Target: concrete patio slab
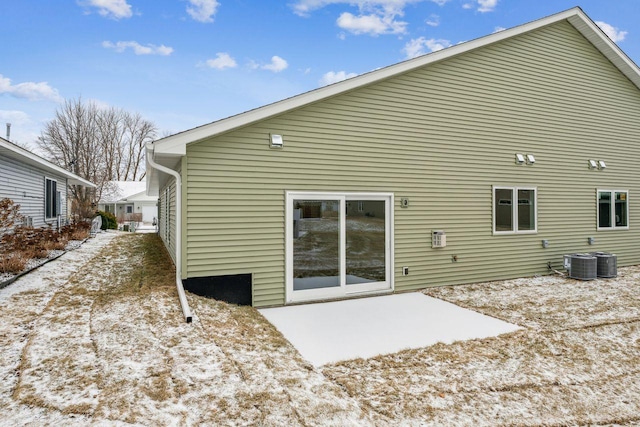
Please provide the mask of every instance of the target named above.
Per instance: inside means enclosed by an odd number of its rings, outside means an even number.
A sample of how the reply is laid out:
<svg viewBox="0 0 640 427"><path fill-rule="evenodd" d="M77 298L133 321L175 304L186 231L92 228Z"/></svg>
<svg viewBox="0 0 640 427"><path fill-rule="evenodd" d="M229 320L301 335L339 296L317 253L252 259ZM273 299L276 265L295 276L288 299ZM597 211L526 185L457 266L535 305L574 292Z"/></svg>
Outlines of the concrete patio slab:
<svg viewBox="0 0 640 427"><path fill-rule="evenodd" d="M330 363L357 358L368 358L383 354L395 353L402 350L426 347L440 342L449 343L456 341L490 337L519 330L518 326L455 305L420 293L408 293L331 302L262 309L258 311L277 328L298 350L303 357L317 367Z"/></svg>

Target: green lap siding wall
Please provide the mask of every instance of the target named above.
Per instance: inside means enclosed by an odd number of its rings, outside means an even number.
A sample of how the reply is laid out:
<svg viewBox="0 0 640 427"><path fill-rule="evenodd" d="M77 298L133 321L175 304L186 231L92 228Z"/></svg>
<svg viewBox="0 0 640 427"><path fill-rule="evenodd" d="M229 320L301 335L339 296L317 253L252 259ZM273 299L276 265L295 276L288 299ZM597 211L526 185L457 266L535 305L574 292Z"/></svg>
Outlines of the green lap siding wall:
<svg viewBox="0 0 640 427"><path fill-rule="evenodd" d="M161 188L158 201L159 208L158 229L158 233L165 245L175 265L176 262L176 180L172 178Z"/></svg>
<svg viewBox="0 0 640 427"><path fill-rule="evenodd" d="M395 291L533 275L547 273L547 262L560 269L563 253L600 250L617 253L619 265L640 263L640 91L568 23L563 21L358 89L298 109L188 146L183 169L186 208L184 277L253 273L253 305L264 306L285 304L285 191L394 192ZM492 235L492 190L492 186L529 186L537 188L538 233L529 235ZM629 190L630 229L596 232L596 188ZM447 235L447 248L431 249L431 230L444 230ZM269 133L283 134L285 147L281 150L268 148ZM534 154L535 165L515 165L514 154ZM588 159L605 160L606 170L588 170ZM399 207L402 196L410 199L409 208ZM409 276L402 276L401 268L410 267ZM549 240L549 248L542 249L541 239ZM594 246L587 243L588 236L596 239Z"/></svg>

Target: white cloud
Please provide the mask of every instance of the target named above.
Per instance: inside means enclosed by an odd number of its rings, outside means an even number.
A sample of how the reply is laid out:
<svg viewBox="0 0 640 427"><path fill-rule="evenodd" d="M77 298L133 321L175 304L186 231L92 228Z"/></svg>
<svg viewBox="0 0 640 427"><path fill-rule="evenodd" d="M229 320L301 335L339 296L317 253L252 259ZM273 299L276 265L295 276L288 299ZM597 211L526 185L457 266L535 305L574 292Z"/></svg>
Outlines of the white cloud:
<svg viewBox="0 0 640 427"><path fill-rule="evenodd" d="M87 0L78 3L91 7L94 7L98 9L98 13L102 16L114 19L129 18L133 15L131 7L126 0Z"/></svg>
<svg viewBox="0 0 640 427"><path fill-rule="evenodd" d="M358 8L358 13L342 12L337 20L337 25L341 28L356 34L378 35L383 34L406 34L407 23L398 19L404 15L404 10L407 5L428 1L441 5L450 0L297 0L292 6L295 13L301 16L307 16L313 11L332 4L338 4Z"/></svg>
<svg viewBox="0 0 640 427"><path fill-rule="evenodd" d="M477 11L482 13L489 12L493 11L497 5L498 0L477 0L464 3L462 7L465 9L472 9L477 7Z"/></svg>
<svg viewBox="0 0 640 427"><path fill-rule="evenodd" d="M451 46L451 44L448 40L440 39L426 39L424 36L419 38L410 40L403 49L407 59L415 58L429 52L434 52Z"/></svg>
<svg viewBox="0 0 640 427"><path fill-rule="evenodd" d="M39 155L38 148L35 142L40 134L43 124L33 119L25 112L16 110L0 110L0 122L1 136L6 137L6 124L11 123L10 136L10 141Z"/></svg>
<svg viewBox="0 0 640 427"><path fill-rule="evenodd" d="M329 71L323 75L320 81L320 85L324 86L335 83L354 77L358 75L357 73L347 73L344 71L333 72L335 71Z"/></svg>
<svg viewBox="0 0 640 427"><path fill-rule="evenodd" d="M378 9L402 13L406 5L428 1L426 0L297 0L292 4L293 12L301 16L307 16L312 12L333 4L342 4L352 6L357 6L361 11ZM440 6L446 4L449 0L428 0Z"/></svg>
<svg viewBox="0 0 640 427"><path fill-rule="evenodd" d="M433 14L432 13L426 21L425 19L425 23L430 26L435 27L439 26L440 22L440 18L439 15Z"/></svg>
<svg viewBox="0 0 640 427"><path fill-rule="evenodd" d="M495 26L493 33L495 33L503 31L507 28L499 26L498 26L496 28Z"/></svg>
<svg viewBox="0 0 640 427"><path fill-rule="evenodd" d="M14 97L32 100L48 100L56 102L62 102L63 100L56 89L51 87L47 82L26 82L13 85L10 79L0 74L0 94L7 94Z"/></svg>
<svg viewBox="0 0 640 427"><path fill-rule="evenodd" d="M393 16L380 16L376 14L356 16L348 12L343 12L337 20L337 26L354 34L367 34L371 35L390 34L402 34L406 32L406 22L396 21Z"/></svg>
<svg viewBox="0 0 640 427"><path fill-rule="evenodd" d="M135 41L119 41L115 43L108 41L104 41L101 45L105 48L112 49L119 53L123 52L127 49L132 49L136 55L156 55L167 56L173 53L174 49L163 45L158 46L151 44L144 46Z"/></svg>
<svg viewBox="0 0 640 427"><path fill-rule="evenodd" d="M226 68L235 68L237 65L236 61L228 53L220 52L216 54L216 59L210 59L206 61L206 65L212 68L222 70Z"/></svg>
<svg viewBox="0 0 640 427"><path fill-rule="evenodd" d="M217 9L220 5L217 0L189 0L190 6L187 7L187 12L195 21L206 23L213 22L213 17L216 13Z"/></svg>
<svg viewBox="0 0 640 427"><path fill-rule="evenodd" d="M493 11L497 5L498 1L499 0L477 0L479 5L478 9L477 10L482 13L489 12Z"/></svg>
<svg viewBox="0 0 640 427"><path fill-rule="evenodd" d="M615 43L623 41L628 33L627 31L623 31L605 22L601 21L595 21L596 25Z"/></svg>
<svg viewBox="0 0 640 427"><path fill-rule="evenodd" d="M253 68L258 68L275 72L280 72L286 69L288 65L287 61L282 58L278 56L273 56L271 59L271 63L262 65L253 64Z"/></svg>
<svg viewBox="0 0 640 427"><path fill-rule="evenodd" d="M11 125L28 123L30 121L29 117L25 112L16 110L0 110L0 123L4 124L5 123L11 123Z"/></svg>

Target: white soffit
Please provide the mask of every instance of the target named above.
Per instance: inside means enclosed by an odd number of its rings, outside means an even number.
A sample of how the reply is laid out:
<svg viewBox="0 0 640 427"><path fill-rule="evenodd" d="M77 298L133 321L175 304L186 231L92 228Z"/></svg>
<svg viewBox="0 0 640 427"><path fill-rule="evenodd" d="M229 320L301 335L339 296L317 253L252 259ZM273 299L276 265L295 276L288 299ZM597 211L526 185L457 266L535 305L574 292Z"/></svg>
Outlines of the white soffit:
<svg viewBox="0 0 640 427"><path fill-rule="evenodd" d="M3 138L0 138L0 153L5 150L7 156L10 157L16 158L23 163L30 165L49 172L64 176L68 180L68 184L73 185L83 186L91 188L96 188L96 185L50 162L18 146Z"/></svg>
<svg viewBox="0 0 640 427"><path fill-rule="evenodd" d="M264 119L364 86L485 46L565 20L571 24L640 89L640 70L602 31L580 8L576 7L550 16L441 50L351 78L347 80L323 87L224 119L182 132L157 141L153 143L155 153L179 156L186 154L186 145L203 140Z"/></svg>

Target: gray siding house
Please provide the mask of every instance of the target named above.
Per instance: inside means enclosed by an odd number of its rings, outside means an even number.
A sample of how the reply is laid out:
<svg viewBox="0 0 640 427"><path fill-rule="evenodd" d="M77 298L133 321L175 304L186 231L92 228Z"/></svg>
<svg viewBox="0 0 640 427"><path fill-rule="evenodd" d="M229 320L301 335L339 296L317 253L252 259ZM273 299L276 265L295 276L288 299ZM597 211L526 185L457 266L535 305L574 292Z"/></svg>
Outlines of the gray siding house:
<svg viewBox="0 0 640 427"><path fill-rule="evenodd" d="M77 185L95 188L94 184L79 177L0 137L0 199L9 198L15 203L20 205L20 212L25 218L25 224L36 227L57 226L59 221L68 219L67 194L69 185Z"/></svg>
<svg viewBox="0 0 640 427"><path fill-rule="evenodd" d="M640 158L640 70L578 7L548 17L385 68L168 137L147 145L148 192L160 197L160 233L177 266L178 278L188 289L209 290L219 295L248 292L251 305L262 307L317 300L414 290L422 288L546 274L562 266L563 254L590 251L616 252L619 265L640 264L640 183L637 163Z"/></svg>

